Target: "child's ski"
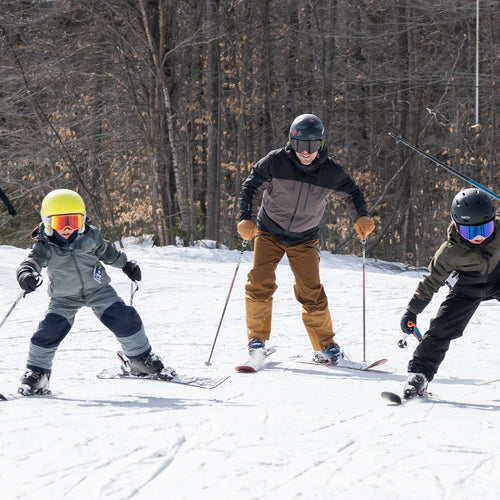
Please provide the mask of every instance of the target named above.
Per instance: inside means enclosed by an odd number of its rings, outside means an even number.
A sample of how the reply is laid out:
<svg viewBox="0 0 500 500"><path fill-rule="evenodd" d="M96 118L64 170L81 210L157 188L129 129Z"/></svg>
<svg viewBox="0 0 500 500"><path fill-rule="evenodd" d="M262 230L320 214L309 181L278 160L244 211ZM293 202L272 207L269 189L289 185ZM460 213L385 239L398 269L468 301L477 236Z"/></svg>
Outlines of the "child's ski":
<svg viewBox="0 0 500 500"><path fill-rule="evenodd" d="M256 349L251 352L248 360L243 364L235 367L235 370L240 373L252 373L256 372L260 370L265 366L268 356L276 351L276 347L269 347L271 348L260 349Z"/></svg>
<svg viewBox="0 0 500 500"><path fill-rule="evenodd" d="M485 385L493 383L498 382L500 381L500 378L496 378L498 379L487 380L479 382L476 382L475 385Z"/></svg>
<svg viewBox="0 0 500 500"><path fill-rule="evenodd" d="M160 373L148 375L136 375L130 372L130 368L128 365L128 358L119 350L117 354L122 364L121 368L113 368L105 369L96 376L100 379L121 379L148 380L169 382L197 387L201 388L212 389L217 387L230 377L228 376L217 378L212 378L195 375L178 374L172 368L165 368Z"/></svg>
<svg viewBox="0 0 500 500"><path fill-rule="evenodd" d="M381 393L381 397L386 400L397 405L402 405L404 400L401 396L395 393L388 391L384 391Z"/></svg>
<svg viewBox="0 0 500 500"><path fill-rule="evenodd" d="M410 398L406 398L399 395L395 393L388 391L383 391L380 396L387 401L396 405L403 405L410 401L435 398L434 394L429 392L425 392L421 395L417 395Z"/></svg>
<svg viewBox="0 0 500 500"><path fill-rule="evenodd" d="M141 376L128 373L112 368L110 369L106 369L96 375L98 379L118 379L141 380L148 380L153 381L168 382L202 388L213 389L220 385L230 377L212 378L199 376L195 375L177 374L172 378L161 378L161 374L147 375Z"/></svg>

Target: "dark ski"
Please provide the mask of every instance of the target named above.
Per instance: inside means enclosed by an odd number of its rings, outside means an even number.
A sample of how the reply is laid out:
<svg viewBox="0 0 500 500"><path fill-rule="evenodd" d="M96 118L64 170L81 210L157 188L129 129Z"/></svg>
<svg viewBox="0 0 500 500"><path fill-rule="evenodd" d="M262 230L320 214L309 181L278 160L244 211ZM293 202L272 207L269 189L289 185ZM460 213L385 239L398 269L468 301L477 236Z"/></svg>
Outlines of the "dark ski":
<svg viewBox="0 0 500 500"><path fill-rule="evenodd" d="M403 403L403 398L399 395L395 393L387 391L383 391L381 394L381 397L386 400L397 405L402 405Z"/></svg>
<svg viewBox="0 0 500 500"><path fill-rule="evenodd" d="M408 398L389 391L381 391L381 397L387 401L393 404L398 405L403 405L411 401L425 400L435 398L434 394L429 392L425 392L421 395L415 396Z"/></svg>

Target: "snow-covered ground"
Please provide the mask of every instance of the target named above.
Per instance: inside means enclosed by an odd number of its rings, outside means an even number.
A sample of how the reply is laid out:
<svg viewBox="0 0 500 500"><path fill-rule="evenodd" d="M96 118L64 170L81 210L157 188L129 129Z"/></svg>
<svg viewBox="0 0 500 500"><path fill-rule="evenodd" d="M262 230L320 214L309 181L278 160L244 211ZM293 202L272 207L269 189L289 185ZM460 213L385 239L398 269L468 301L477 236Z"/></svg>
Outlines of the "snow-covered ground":
<svg viewBox="0 0 500 500"><path fill-rule="evenodd" d="M312 366L297 362L310 360L312 352L292 290L293 277L285 259L278 269L271 344L278 348L268 368L256 374L236 374L233 367L246 359L244 284L253 253L245 252L209 368L207 361L240 251L169 247L154 248L129 242L126 253L140 263L144 276L134 300L155 351L180 372L231 377L214 390L158 382L96 379L96 373L115 364L116 340L87 308L78 313L74 327L57 352L51 382L53 397L20 398L0 403L0 498L5 499L185 499L406 499L498 499L500 487L500 383L476 386L477 382L500 377L498 322L500 307L497 301L482 304L462 338L454 342L431 388L437 399L411 402L403 407L387 405L380 397L381 390L401 391L407 363L416 341L408 338L408 349L398 348L400 317L423 271L405 271L401 265L366 260L366 361L388 357L387 373L369 373ZM337 339L351 360L362 360L362 265L360 257L321 254L322 279L328 295ZM30 337L44 313L48 300L44 286L21 301L0 331L0 393L15 397L18 381L23 371ZM14 271L28 251L5 246L0 247L0 314L2 318L19 293ZM116 289L128 303L131 284L121 271L108 267ZM444 288L418 320L423 332L446 292Z"/></svg>

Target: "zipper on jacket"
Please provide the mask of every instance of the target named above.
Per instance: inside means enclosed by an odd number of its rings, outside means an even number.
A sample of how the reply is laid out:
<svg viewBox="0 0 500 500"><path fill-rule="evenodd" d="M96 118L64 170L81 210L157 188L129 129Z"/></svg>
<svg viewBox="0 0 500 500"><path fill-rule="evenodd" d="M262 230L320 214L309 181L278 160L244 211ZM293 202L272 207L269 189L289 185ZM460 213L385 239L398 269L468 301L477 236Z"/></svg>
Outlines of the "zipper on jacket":
<svg viewBox="0 0 500 500"><path fill-rule="evenodd" d="M311 184L308 184L307 192L306 194L306 198L304 204L303 209L305 212L307 205L309 196L311 188Z"/></svg>
<svg viewBox="0 0 500 500"><path fill-rule="evenodd" d="M85 298L85 287L83 277L80 269L78 265L77 260L74 254L74 250L70 248L70 255L71 255L74 262L77 273L81 283L81 294L82 298Z"/></svg>
<svg viewBox="0 0 500 500"><path fill-rule="evenodd" d="M288 233L293 222L297 211L302 191L304 185L304 181L305 175L303 171L302 175L303 179L302 179L294 210L288 226L286 230L286 233ZM306 196L306 200L307 202L307 198Z"/></svg>

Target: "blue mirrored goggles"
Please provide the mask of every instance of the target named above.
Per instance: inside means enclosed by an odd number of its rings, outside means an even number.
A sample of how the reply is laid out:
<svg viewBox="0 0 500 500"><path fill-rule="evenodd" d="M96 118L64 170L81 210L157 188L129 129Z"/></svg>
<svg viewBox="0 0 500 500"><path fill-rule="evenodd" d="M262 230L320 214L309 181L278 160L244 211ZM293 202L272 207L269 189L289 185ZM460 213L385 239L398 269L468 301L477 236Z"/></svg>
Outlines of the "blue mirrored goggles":
<svg viewBox="0 0 500 500"><path fill-rule="evenodd" d="M295 152L300 153L305 151L309 154L314 153L320 149L322 140L310 140L312 141L305 140L291 139L291 145Z"/></svg>
<svg viewBox="0 0 500 500"><path fill-rule="evenodd" d="M473 225L469 226L465 225L457 224L460 233L462 237L468 240L473 240L477 236L481 236L485 239L492 235L495 229L495 219L480 225Z"/></svg>

